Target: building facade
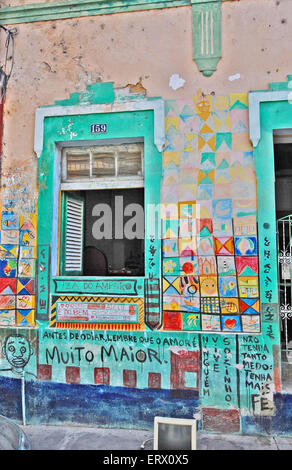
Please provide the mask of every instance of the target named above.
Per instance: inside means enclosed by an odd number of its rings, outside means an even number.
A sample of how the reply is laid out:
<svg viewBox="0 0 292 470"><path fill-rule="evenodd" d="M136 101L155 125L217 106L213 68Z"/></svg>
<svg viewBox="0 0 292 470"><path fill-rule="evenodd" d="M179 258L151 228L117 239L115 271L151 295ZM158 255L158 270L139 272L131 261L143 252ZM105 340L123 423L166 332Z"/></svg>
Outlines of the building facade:
<svg viewBox="0 0 292 470"><path fill-rule="evenodd" d="M228 1L214 0L119 2L88 0L79 5L69 0L62 2L2 1L0 12L2 43L11 72L6 74L2 134L0 320L0 413L30 423L68 423L152 429L154 416L195 417L203 431L260 434L291 434L292 426L290 418L291 278L291 190L292 166L289 159L292 140L290 45L292 10L289 0L258 0ZM7 33L13 38L14 49L7 45Z"/></svg>

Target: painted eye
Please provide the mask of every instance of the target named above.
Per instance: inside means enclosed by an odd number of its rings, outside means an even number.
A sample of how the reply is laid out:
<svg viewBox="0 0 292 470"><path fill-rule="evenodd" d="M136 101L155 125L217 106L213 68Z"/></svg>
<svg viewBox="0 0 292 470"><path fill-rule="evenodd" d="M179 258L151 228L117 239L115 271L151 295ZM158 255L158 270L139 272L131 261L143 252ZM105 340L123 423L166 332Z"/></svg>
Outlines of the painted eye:
<svg viewBox="0 0 292 470"><path fill-rule="evenodd" d="M15 352L15 347L13 346L9 346L8 349L10 352Z"/></svg>
<svg viewBox="0 0 292 470"><path fill-rule="evenodd" d="M20 350L20 351L23 355L26 351L26 348L25 347L21 347Z"/></svg>

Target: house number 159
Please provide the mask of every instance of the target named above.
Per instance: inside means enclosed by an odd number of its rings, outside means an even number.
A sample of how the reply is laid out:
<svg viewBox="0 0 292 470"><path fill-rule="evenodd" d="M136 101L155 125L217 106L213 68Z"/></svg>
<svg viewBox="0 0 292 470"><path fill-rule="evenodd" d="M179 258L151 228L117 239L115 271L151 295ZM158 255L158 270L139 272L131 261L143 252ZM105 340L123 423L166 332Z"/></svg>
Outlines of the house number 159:
<svg viewBox="0 0 292 470"><path fill-rule="evenodd" d="M92 124L91 127L91 133L106 133L107 131L107 124Z"/></svg>

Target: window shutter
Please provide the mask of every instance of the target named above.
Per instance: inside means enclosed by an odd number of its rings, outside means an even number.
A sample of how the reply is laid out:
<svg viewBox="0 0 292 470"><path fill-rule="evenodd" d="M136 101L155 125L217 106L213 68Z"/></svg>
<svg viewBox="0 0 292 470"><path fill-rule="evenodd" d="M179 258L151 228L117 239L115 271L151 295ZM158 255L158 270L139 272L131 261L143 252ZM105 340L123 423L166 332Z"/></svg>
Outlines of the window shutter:
<svg viewBox="0 0 292 470"><path fill-rule="evenodd" d="M75 195L75 194L65 192L67 193L63 193L63 233L62 242L61 267L62 275L82 275L83 269L83 251L84 229L84 199Z"/></svg>

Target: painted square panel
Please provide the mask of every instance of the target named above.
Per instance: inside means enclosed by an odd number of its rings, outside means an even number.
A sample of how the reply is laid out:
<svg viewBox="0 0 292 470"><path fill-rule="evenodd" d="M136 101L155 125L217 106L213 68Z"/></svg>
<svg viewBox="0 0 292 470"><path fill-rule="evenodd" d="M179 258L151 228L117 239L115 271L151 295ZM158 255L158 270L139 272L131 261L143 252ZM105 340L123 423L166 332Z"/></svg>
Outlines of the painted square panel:
<svg viewBox="0 0 292 470"><path fill-rule="evenodd" d="M212 275L216 275L217 273L216 259L215 256L199 256L199 274L203 276Z"/></svg>
<svg viewBox="0 0 292 470"><path fill-rule="evenodd" d="M233 237L214 237L214 244L215 254L218 255L233 255L234 253L234 244Z"/></svg>
<svg viewBox="0 0 292 470"><path fill-rule="evenodd" d="M35 324L35 310L31 309L23 310L18 309L16 312L16 322L17 326L22 326L33 327Z"/></svg>
<svg viewBox="0 0 292 470"><path fill-rule="evenodd" d="M179 256L182 257L191 257L197 255L197 253L196 238L179 238L178 242L179 244Z"/></svg>
<svg viewBox="0 0 292 470"><path fill-rule="evenodd" d="M35 236L35 232L31 230L20 230L19 233L19 244L23 246L35 246L36 242Z"/></svg>
<svg viewBox="0 0 292 470"><path fill-rule="evenodd" d="M17 309L24 310L31 309L35 308L35 296L33 295L18 295L17 298Z"/></svg>
<svg viewBox="0 0 292 470"><path fill-rule="evenodd" d="M235 254L238 255L242 256L257 255L257 238L253 236L244 236L246 237L241 236L241 237L238 236L234 238Z"/></svg>
<svg viewBox="0 0 292 470"><path fill-rule="evenodd" d="M182 313L178 312L175 312L163 311L163 329L166 330L182 330L183 326L182 325Z"/></svg>
<svg viewBox="0 0 292 470"><path fill-rule="evenodd" d="M234 316L228 315L222 315L221 319L222 323L222 331L237 332L242 332L241 319L240 315L232 315Z"/></svg>
<svg viewBox="0 0 292 470"><path fill-rule="evenodd" d="M234 218L234 235L239 236L257 235L257 221L256 216L246 216L242 217L238 217Z"/></svg>
<svg viewBox="0 0 292 470"><path fill-rule="evenodd" d="M242 331L246 333L257 333L261 331L260 322L260 316L254 315L242 315Z"/></svg>
<svg viewBox="0 0 292 470"><path fill-rule="evenodd" d="M181 309L181 298L183 298L179 295L167 295L163 294L163 310L174 311L180 311Z"/></svg>
<svg viewBox="0 0 292 470"><path fill-rule="evenodd" d="M5 259L15 259L18 257L19 247L18 245L14 245L7 244L3 245L0 245L0 259L4 260Z"/></svg>
<svg viewBox="0 0 292 470"><path fill-rule="evenodd" d="M181 257L179 258L180 268L180 274L183 275L198 275L199 273L198 258L199 257L196 256L192 257Z"/></svg>
<svg viewBox="0 0 292 470"><path fill-rule="evenodd" d="M16 314L15 310L10 310L0 310L0 326L4 327L5 326L15 326L16 324Z"/></svg>
<svg viewBox="0 0 292 470"><path fill-rule="evenodd" d="M180 277L178 276L164 276L162 286L163 284L163 293L170 295L179 295L181 294Z"/></svg>
<svg viewBox="0 0 292 470"><path fill-rule="evenodd" d="M177 275L177 277L180 273L179 258L177 257L173 257L175 258L167 258L163 259L163 264L162 262L163 268L163 274L166 275Z"/></svg>
<svg viewBox="0 0 292 470"><path fill-rule="evenodd" d="M197 237L197 246L198 254L202 256L207 256L214 255L214 247L213 238L211 237L202 237L204 238Z"/></svg>
<svg viewBox="0 0 292 470"><path fill-rule="evenodd" d="M196 216L196 201L181 201L183 202L179 202L179 219L194 219Z"/></svg>
<svg viewBox="0 0 292 470"><path fill-rule="evenodd" d="M216 257L217 261L217 266L218 274L221 275L235 275L236 273L235 265L235 261L233 256L222 256L222 255Z"/></svg>
<svg viewBox="0 0 292 470"><path fill-rule="evenodd" d="M15 259L3 259L5 260L0 260L0 277L3 278L7 277L8 278L15 278L17 274L17 260Z"/></svg>
<svg viewBox="0 0 292 470"><path fill-rule="evenodd" d="M220 315L212 315L202 314L201 317L202 331L221 331Z"/></svg>
<svg viewBox="0 0 292 470"><path fill-rule="evenodd" d="M181 296L181 311L184 312L195 312L200 313L201 309L200 304L200 297L198 296L189 295L185 294L187 295Z"/></svg>
<svg viewBox="0 0 292 470"><path fill-rule="evenodd" d="M232 217L232 199L216 199L212 201L213 218L216 218L224 220L230 220Z"/></svg>
<svg viewBox="0 0 292 470"><path fill-rule="evenodd" d="M163 257L166 258L177 257L178 255L178 240L176 239L163 239L162 243Z"/></svg>
<svg viewBox="0 0 292 470"><path fill-rule="evenodd" d="M26 277L31 278L35 276L35 260L33 259L21 259L23 260L19 260L18 269L18 273L19 277Z"/></svg>
<svg viewBox="0 0 292 470"><path fill-rule="evenodd" d="M212 219L207 219L200 218L196 220L197 233L199 237L203 238L204 237L210 237L213 233L213 224Z"/></svg>
<svg viewBox="0 0 292 470"><path fill-rule="evenodd" d="M188 331L186 330L195 331L200 331L201 329L201 319L200 315L195 313L190 313L184 312L182 313L183 319L183 330Z"/></svg>
<svg viewBox="0 0 292 470"><path fill-rule="evenodd" d="M24 278L18 278L17 281L17 294L20 295L30 295L35 293L35 283L34 279Z"/></svg>
<svg viewBox="0 0 292 470"><path fill-rule="evenodd" d="M230 315L240 313L239 303L239 299L230 297L231 298L222 298L221 296L220 301L220 303L221 313Z"/></svg>
<svg viewBox="0 0 292 470"><path fill-rule="evenodd" d="M252 276L257 276L258 274L258 258L255 256L236 256L235 260L236 264L236 267L238 276L245 276L243 277Z"/></svg>
<svg viewBox="0 0 292 470"><path fill-rule="evenodd" d="M245 298L257 298L259 297L258 278L256 277L238 277L238 282L239 296Z"/></svg>
<svg viewBox="0 0 292 470"><path fill-rule="evenodd" d="M0 295L11 295L16 294L16 287L17 279L15 278L0 278Z"/></svg>
<svg viewBox="0 0 292 470"><path fill-rule="evenodd" d="M215 314L219 314L220 312L220 305L219 298L217 297L201 297L201 312L204 313Z"/></svg>
<svg viewBox="0 0 292 470"><path fill-rule="evenodd" d="M176 239L178 238L179 220L173 219L164 219L166 220L162 220L162 238L165 239Z"/></svg>
<svg viewBox="0 0 292 470"><path fill-rule="evenodd" d="M161 204L161 218L163 219L167 219L178 220L178 207L177 203L163 203L165 204Z"/></svg>
<svg viewBox="0 0 292 470"><path fill-rule="evenodd" d="M196 227L194 221L196 219L180 219L179 224L179 238L192 238L196 236Z"/></svg>
<svg viewBox="0 0 292 470"><path fill-rule="evenodd" d="M19 238L20 234L19 230L1 230L1 244L3 245L7 244L14 245L18 245L19 243Z"/></svg>
<svg viewBox="0 0 292 470"><path fill-rule="evenodd" d="M226 220L216 218L214 219L213 220L213 236L218 237L229 237L233 236L233 228L232 219Z"/></svg>
<svg viewBox="0 0 292 470"><path fill-rule="evenodd" d="M217 276L200 276L200 292L201 296L209 298L210 297L218 297L218 295Z"/></svg>
<svg viewBox="0 0 292 470"><path fill-rule="evenodd" d="M237 289L237 281L236 276L220 276L218 277L219 289L219 293L220 297L237 297L238 294Z"/></svg>
<svg viewBox="0 0 292 470"><path fill-rule="evenodd" d="M190 276L180 276L180 284L181 294L184 296L194 296L199 297L200 290L199 289L199 280L198 276L188 275Z"/></svg>
<svg viewBox="0 0 292 470"><path fill-rule="evenodd" d="M250 298L252 299L247 298L244 298L240 299L240 308L242 313L245 314L258 314L260 311L260 303L259 298Z"/></svg>
<svg viewBox="0 0 292 470"><path fill-rule="evenodd" d="M19 216L15 214L9 213L2 213L1 226L1 230L18 230L19 228Z"/></svg>
<svg viewBox="0 0 292 470"><path fill-rule="evenodd" d="M16 309L15 308L15 296L13 295L1 295L0 298L0 310Z"/></svg>

